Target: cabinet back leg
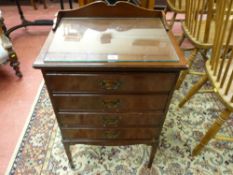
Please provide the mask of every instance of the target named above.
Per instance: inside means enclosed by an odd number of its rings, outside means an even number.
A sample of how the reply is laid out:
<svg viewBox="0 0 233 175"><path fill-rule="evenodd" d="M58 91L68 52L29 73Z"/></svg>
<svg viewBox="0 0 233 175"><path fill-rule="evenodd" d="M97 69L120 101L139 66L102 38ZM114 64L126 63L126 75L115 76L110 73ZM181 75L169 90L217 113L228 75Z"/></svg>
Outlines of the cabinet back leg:
<svg viewBox="0 0 233 175"><path fill-rule="evenodd" d="M66 154L68 158L69 163L71 168L74 169L75 166L74 166L71 154L70 148L70 144L68 143L63 143Z"/></svg>

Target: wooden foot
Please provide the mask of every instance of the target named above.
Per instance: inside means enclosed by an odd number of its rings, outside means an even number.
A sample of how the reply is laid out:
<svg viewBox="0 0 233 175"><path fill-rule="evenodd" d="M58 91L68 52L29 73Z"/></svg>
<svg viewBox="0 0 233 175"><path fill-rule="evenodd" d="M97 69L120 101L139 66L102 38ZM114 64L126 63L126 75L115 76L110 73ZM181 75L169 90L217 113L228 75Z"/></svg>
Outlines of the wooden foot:
<svg viewBox="0 0 233 175"><path fill-rule="evenodd" d="M151 168L152 166L155 155L157 148L158 143L157 142L153 144L151 148L150 157L148 165L148 168Z"/></svg>
<svg viewBox="0 0 233 175"><path fill-rule="evenodd" d="M67 157L68 157L69 163L71 168L74 169L75 167L73 163L73 162L70 149L70 144L66 143L63 143Z"/></svg>
<svg viewBox="0 0 233 175"><path fill-rule="evenodd" d="M177 82L176 85L176 89L179 89L181 85L189 71L187 70L181 72ZM188 61L189 69L191 67L196 56L198 52L198 49L194 49L190 55L189 59L188 57Z"/></svg>
<svg viewBox="0 0 233 175"><path fill-rule="evenodd" d="M192 156L195 156L199 154L205 145L209 142L211 138L214 138L217 133L220 129L223 124L229 119L231 113L232 112L227 109L225 109L221 114L215 121L204 136L203 137L200 142L194 149L192 153Z"/></svg>
<svg viewBox="0 0 233 175"><path fill-rule="evenodd" d="M181 107L189 100L190 100L191 97L196 93L197 93L197 91L208 81L208 77L209 76L205 75L201 78L200 78L198 82L192 86L192 87L184 98L183 98L179 104L179 107Z"/></svg>

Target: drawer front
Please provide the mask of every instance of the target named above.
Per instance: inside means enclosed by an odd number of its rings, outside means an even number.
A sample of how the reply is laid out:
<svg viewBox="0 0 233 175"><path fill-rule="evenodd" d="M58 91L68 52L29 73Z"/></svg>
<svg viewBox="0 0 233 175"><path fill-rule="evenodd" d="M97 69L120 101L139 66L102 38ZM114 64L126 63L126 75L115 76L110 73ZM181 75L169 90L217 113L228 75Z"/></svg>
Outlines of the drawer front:
<svg viewBox="0 0 233 175"><path fill-rule="evenodd" d="M92 127L116 127L139 126L160 126L161 123L163 119L163 114L161 113L151 113L147 114L143 113L133 113L129 114L121 113L73 113L64 112L66 113L61 113L57 116L61 127L87 127L85 126Z"/></svg>
<svg viewBox="0 0 233 175"><path fill-rule="evenodd" d="M53 101L55 105L59 111L73 110L78 111L126 111L130 112L147 111L163 111L165 107L166 102L168 98L168 94L150 95L90 95L70 94L53 94Z"/></svg>
<svg viewBox="0 0 233 175"><path fill-rule="evenodd" d="M45 77L47 85L52 92L83 92L83 93L91 91L100 92L145 92L149 93L154 92L166 92L170 90L174 84L176 76L174 73L144 73L140 74L136 73L126 74L76 74L69 73L65 74L57 74L47 73Z"/></svg>
<svg viewBox="0 0 233 175"><path fill-rule="evenodd" d="M115 129L71 129L65 128L67 129L61 128L63 139L147 139L158 138L160 130L161 129L155 128L135 128Z"/></svg>

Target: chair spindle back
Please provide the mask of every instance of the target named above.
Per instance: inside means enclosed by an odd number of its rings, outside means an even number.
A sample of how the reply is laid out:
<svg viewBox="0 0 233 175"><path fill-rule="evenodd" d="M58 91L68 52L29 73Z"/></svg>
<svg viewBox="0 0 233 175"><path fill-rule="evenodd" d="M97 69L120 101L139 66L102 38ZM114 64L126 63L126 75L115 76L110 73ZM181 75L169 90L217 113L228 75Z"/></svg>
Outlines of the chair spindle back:
<svg viewBox="0 0 233 175"><path fill-rule="evenodd" d="M231 42L233 39L233 22L231 12L232 7L233 9L233 0L219 0L216 2L217 8L218 6L216 13L216 32L217 34L215 36L214 43L212 51L212 56L210 62L210 67L212 72L213 70L213 76L217 78L215 78L216 84L216 89L221 89L223 95L232 103L233 101L233 47ZM227 28L231 30L226 30Z"/></svg>
<svg viewBox="0 0 233 175"><path fill-rule="evenodd" d="M184 25L184 29L189 33L189 35L193 41L201 44L202 43L209 43L210 31L211 26L213 18L214 18L214 1L216 0L186 0L186 16Z"/></svg>

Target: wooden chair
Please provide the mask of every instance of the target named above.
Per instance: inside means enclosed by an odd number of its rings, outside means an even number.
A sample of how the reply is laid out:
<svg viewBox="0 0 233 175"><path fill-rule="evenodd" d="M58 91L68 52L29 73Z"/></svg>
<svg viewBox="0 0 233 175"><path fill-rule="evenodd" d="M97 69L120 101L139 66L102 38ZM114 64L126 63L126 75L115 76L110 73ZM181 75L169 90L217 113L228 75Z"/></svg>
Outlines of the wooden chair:
<svg viewBox="0 0 233 175"><path fill-rule="evenodd" d="M163 17L166 25L168 29L168 30L172 29L173 26L175 21L176 21L177 14L185 14L186 0L167 0L167 6L168 6L163 12ZM172 11L173 13L172 18L169 20L166 19L166 15L169 10L169 12Z"/></svg>
<svg viewBox="0 0 233 175"><path fill-rule="evenodd" d="M19 69L19 62L17 58L17 56L14 50L13 51L12 43L11 43L9 38L5 35L6 29L5 25L4 24L4 20L2 16L1 11L0 12L0 65L5 63L10 62L10 66L14 69L16 74L18 77L22 77L22 74Z"/></svg>
<svg viewBox="0 0 233 175"><path fill-rule="evenodd" d="M214 88L213 92L216 93L222 103L225 107L225 109L208 130L207 132L201 140L199 144L194 148L193 153L194 156L198 154L202 149L209 141L209 140L215 136L222 126L227 119L229 119L230 115L233 111L233 48L231 44L233 37L233 23L231 13L231 9L233 6L233 0L223 0L217 1L216 12L216 25L212 27L216 30L215 34L211 58L205 63L206 73L202 77L192 88L188 93L186 97L183 99L179 105L179 107L182 107L199 89L209 80ZM217 139L222 140L229 141L233 141L233 138L221 137L216 137ZM229 28L229 30L225 29Z"/></svg>
<svg viewBox="0 0 233 175"><path fill-rule="evenodd" d="M215 27L217 18L216 15L216 7L215 0L186 0L186 9L185 20L182 24L183 32L184 30L184 35L182 38L186 37L190 40L194 47L194 48L190 55L188 59L189 63L189 67L191 67L196 56L199 52L206 60L207 56L207 52L213 45L215 33ZM203 75L202 73L189 70L188 70L181 72L180 76L177 82L176 89L178 89L181 85L187 74L190 73L196 75ZM225 29L229 31L229 27ZM231 43L233 43L232 40Z"/></svg>

